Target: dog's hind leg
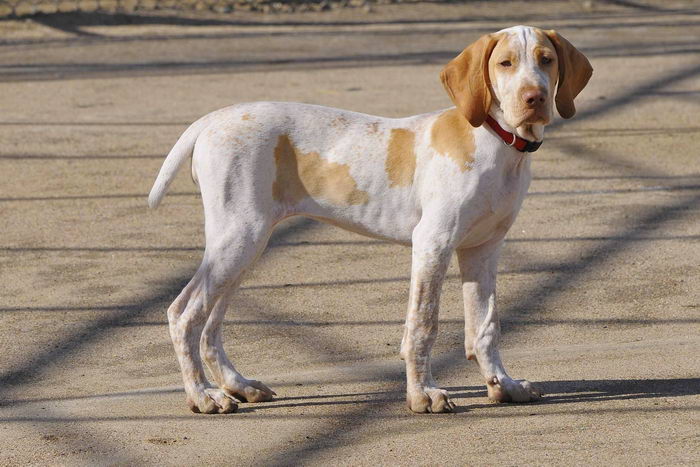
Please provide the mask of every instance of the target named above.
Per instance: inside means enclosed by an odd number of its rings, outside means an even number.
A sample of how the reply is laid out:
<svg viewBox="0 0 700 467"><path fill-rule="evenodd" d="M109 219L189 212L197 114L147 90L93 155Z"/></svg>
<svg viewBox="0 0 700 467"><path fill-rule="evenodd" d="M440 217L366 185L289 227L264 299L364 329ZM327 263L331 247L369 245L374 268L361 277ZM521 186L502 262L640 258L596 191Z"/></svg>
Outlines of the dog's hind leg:
<svg viewBox="0 0 700 467"><path fill-rule="evenodd" d="M207 322L201 337L200 350L208 367L219 387L228 395L232 396L241 401L248 402L261 402L271 400L276 393L262 383L255 380L250 380L241 375L227 356L223 347L222 330L223 322L231 297L240 282L240 278L217 302Z"/></svg>
<svg viewBox="0 0 700 467"><path fill-rule="evenodd" d="M213 413L226 413L236 411L237 403L222 389L212 388L206 379L200 356L200 341L204 327L211 313L217 306L226 308L226 298L239 280L242 274L258 257L268 239L271 226L265 222L258 225L247 225L230 228L225 232L218 231L215 236L207 232L207 244L202 263L194 277L171 306L168 311L171 338L181 367L188 404L194 412Z"/></svg>
<svg viewBox="0 0 700 467"><path fill-rule="evenodd" d="M193 412L210 413L225 413L234 412L237 408L237 403L222 392L212 388L206 378L199 354L197 343L208 314L207 306L210 302L207 285L209 272L206 256L195 275L168 309L169 329L174 348L180 364L188 404Z"/></svg>

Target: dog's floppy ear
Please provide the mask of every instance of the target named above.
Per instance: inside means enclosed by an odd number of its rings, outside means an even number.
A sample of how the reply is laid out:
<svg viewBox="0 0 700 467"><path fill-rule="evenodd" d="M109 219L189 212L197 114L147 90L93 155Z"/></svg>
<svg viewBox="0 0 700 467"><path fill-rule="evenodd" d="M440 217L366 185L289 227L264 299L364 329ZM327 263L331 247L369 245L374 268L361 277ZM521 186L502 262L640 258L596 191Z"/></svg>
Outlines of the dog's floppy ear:
<svg viewBox="0 0 700 467"><path fill-rule="evenodd" d="M559 71L558 86L556 97L556 105L560 115L564 118L568 119L574 116L576 112L574 103L574 99L587 84L592 74L593 69L587 58L563 37L554 30L550 30L545 33L555 47L558 58L558 67Z"/></svg>
<svg viewBox="0 0 700 467"><path fill-rule="evenodd" d="M495 35L485 35L469 46L445 66L440 75L443 84L452 101L473 127L480 127L485 120L490 107L492 98L490 90L490 82L488 72L488 61L497 42Z"/></svg>

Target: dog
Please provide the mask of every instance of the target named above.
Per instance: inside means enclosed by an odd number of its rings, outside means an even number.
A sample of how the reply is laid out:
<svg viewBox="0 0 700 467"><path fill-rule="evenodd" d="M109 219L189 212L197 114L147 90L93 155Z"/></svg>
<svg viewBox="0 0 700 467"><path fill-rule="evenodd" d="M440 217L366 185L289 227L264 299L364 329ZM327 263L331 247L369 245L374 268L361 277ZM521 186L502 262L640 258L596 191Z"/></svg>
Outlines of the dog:
<svg viewBox="0 0 700 467"><path fill-rule="evenodd" d="M492 401L529 402L542 396L530 382L509 377L498 352L500 330L495 301L497 261L505 236L515 219L530 184L530 154L539 148L555 107L563 118L571 118L576 112L574 100L590 79L593 70L587 58L556 31L518 26L483 36L446 65L439 76L455 107L396 120L308 104L263 102L238 104L210 113L192 124L181 136L165 160L148 198L150 207L157 207L179 168L192 156L192 179L199 184L204 209L206 248L198 271L168 309L169 331L181 368L188 405L196 413L228 413L237 410L237 401L258 402L271 400L275 393L263 383L241 376L223 350L221 327L229 301L243 274L258 260L276 224L291 216L307 216L363 235L412 246L412 261L409 303L400 353L406 366L408 408L417 413L451 412L456 407L445 390L439 388L431 373L430 353L437 334L440 290L451 255L456 252L460 269L465 309L465 348L467 358L477 362ZM201 360L207 363L217 387L207 381Z"/></svg>

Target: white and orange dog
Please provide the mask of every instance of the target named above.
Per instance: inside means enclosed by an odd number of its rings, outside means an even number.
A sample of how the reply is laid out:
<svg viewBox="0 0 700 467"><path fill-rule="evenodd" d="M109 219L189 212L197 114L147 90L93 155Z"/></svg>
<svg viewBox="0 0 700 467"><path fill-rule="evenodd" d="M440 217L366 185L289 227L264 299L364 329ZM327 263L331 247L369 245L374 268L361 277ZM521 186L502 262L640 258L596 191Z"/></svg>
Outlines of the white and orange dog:
<svg viewBox="0 0 700 467"><path fill-rule="evenodd" d="M430 352L437 334L440 288L453 251L457 253L464 297L467 359L476 359L493 401L528 402L541 396L527 380L514 380L506 373L499 354L499 321L495 303L497 261L504 238L520 208L530 182L530 159L526 154L537 149L556 106L562 118L575 115L574 99L589 81L593 70L585 56L555 31L519 26L481 37L445 66L440 78L456 107L406 118L392 119L306 104L261 102L236 105L206 115L188 128L166 158L149 196L149 206L157 207L179 168L192 155L192 176L199 184L204 207L206 247L200 268L168 310L169 329L182 372L188 404L194 412L223 413L236 411L236 400L255 402L270 400L275 393L260 382L243 377L227 357L222 346L222 322L231 297L244 273L259 258L276 224L289 216L301 215L327 222L355 232L412 246L412 267L409 302L401 353L406 365L408 405L413 412L446 412L455 408L446 391L439 388L431 373ZM200 360L205 360L218 387L209 384Z"/></svg>

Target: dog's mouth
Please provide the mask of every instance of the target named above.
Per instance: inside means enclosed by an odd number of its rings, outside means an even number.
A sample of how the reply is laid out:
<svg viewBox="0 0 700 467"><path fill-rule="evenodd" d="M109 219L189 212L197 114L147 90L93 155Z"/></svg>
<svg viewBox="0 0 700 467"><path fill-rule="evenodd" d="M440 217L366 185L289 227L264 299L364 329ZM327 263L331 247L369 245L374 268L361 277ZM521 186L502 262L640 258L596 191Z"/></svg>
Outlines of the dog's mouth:
<svg viewBox="0 0 700 467"><path fill-rule="evenodd" d="M544 128L549 122L550 118L546 115L546 111L542 109L525 109L515 120L512 125L518 135L523 138L530 141L542 141Z"/></svg>
<svg viewBox="0 0 700 467"><path fill-rule="evenodd" d="M548 125L550 121L549 117L545 110L533 109L528 109L522 113L516 121L513 127L517 128L526 125L533 125L537 124L544 125Z"/></svg>

